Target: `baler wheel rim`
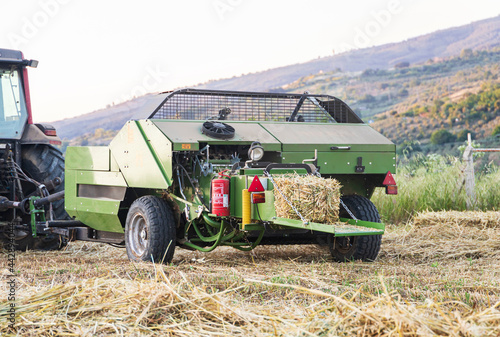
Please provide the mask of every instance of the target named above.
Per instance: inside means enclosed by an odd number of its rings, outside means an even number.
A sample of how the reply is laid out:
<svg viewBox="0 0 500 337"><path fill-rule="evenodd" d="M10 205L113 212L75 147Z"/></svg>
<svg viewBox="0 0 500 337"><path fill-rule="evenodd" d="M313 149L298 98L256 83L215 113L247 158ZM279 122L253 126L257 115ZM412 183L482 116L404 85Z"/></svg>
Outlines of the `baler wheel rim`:
<svg viewBox="0 0 500 337"><path fill-rule="evenodd" d="M131 230L128 234L134 237L134 239L130 241L132 243L130 247L131 253L138 258L142 256L146 250L147 246L147 226L144 217L140 212L136 212L133 216L131 222ZM142 235L145 231L146 235Z"/></svg>

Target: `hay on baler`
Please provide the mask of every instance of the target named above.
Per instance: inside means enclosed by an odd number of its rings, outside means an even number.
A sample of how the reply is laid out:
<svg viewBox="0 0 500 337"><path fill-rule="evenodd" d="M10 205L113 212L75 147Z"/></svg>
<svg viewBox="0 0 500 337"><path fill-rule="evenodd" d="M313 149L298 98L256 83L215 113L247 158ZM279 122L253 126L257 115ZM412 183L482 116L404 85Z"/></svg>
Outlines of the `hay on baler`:
<svg viewBox="0 0 500 337"><path fill-rule="evenodd" d="M331 224L339 222L339 205L341 196L340 191L341 185L336 179L319 177L310 175L303 176L295 174L291 175L275 176L274 181L279 189L299 212L309 221L320 223ZM290 206L282 195L275 189L274 193L275 199L275 207L277 216L290 219L300 219L296 213Z"/></svg>

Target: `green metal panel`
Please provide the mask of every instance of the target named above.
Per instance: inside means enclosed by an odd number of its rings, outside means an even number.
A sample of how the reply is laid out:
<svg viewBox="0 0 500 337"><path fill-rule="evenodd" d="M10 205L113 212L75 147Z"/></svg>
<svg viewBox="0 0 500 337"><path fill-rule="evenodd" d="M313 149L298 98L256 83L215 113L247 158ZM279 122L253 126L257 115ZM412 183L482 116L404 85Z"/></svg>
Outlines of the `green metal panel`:
<svg viewBox="0 0 500 337"><path fill-rule="evenodd" d="M351 146L351 151L395 151L395 145L389 140L366 124L354 124L334 123L330 124L290 123L259 123L283 144L282 151L313 151L316 149L319 151L331 151L330 146Z"/></svg>
<svg viewBox="0 0 500 337"><path fill-rule="evenodd" d="M274 202L275 200L274 195L274 191L270 190L269 191L265 191L265 198L266 202L265 203L253 205L252 215L252 219L256 219L266 221L276 217L276 210L274 206ZM258 213L256 212L257 207L258 209Z"/></svg>
<svg viewBox="0 0 500 337"><path fill-rule="evenodd" d="M77 219L89 226L97 230L122 233L124 232L122 225L117 215L118 214L120 202L112 200L102 200L90 198L76 198L76 207Z"/></svg>
<svg viewBox="0 0 500 337"><path fill-rule="evenodd" d="M233 144L248 144L254 141L259 141L266 151L281 151L281 145L279 141L257 123L229 121L223 121L235 128L235 135L232 139L226 140L212 138L202 134L201 129L203 121L187 121L165 120L155 120L151 121L173 142L173 151L190 150L199 150L199 143L218 144L230 145Z"/></svg>
<svg viewBox="0 0 500 337"><path fill-rule="evenodd" d="M349 236L372 235L384 234L385 226L384 224L358 220L347 219L341 218L340 220L349 223L347 224L340 223L334 224L323 224L311 222L304 224L301 220L297 220L282 218L275 218L272 222L276 225L284 226L294 228L305 229L333 234L336 236Z"/></svg>
<svg viewBox="0 0 500 337"><path fill-rule="evenodd" d="M249 224L246 224L245 227L245 231L248 231L265 230L265 226L259 223L253 223Z"/></svg>
<svg viewBox="0 0 500 337"><path fill-rule="evenodd" d="M112 155L110 155L110 171L112 171L116 172L120 171L119 165L118 164Z"/></svg>
<svg viewBox="0 0 500 337"><path fill-rule="evenodd" d="M365 168L364 174L385 174L389 171L394 172L396 165L396 158L394 152L355 152L347 151L345 152L318 152L317 164L320 168L320 172L323 174L355 174L355 168L357 165L357 158L362 156L362 164ZM300 163L305 159L310 159L314 157L314 153L308 152L282 152L282 163Z"/></svg>
<svg viewBox="0 0 500 337"><path fill-rule="evenodd" d="M66 165L64 182L65 186L65 200L64 198L65 208L66 212L72 217L78 217L76 209L77 186L76 179L77 171L69 169Z"/></svg>
<svg viewBox="0 0 500 337"><path fill-rule="evenodd" d="M94 198L86 198L78 197L77 192L79 184L99 185L108 186L119 186L126 187L127 185L123 177L120 172L102 171L91 171L66 169L65 174L65 209L69 215L76 218L85 224L95 229L113 232L123 232L122 225L118 217L118 213L120 205L120 201L116 200L105 200Z"/></svg>
<svg viewBox="0 0 500 337"><path fill-rule="evenodd" d="M170 185L171 171L165 170L165 166L170 163L168 157L171 156L171 142L165 137L161 140L158 139L158 134L151 130L151 125L141 124L145 127L144 131L138 121L129 121L119 132L116 137L112 140L109 146L113 157L116 161L129 187L160 189L167 189ZM165 151L160 155L157 154L162 151Z"/></svg>
<svg viewBox="0 0 500 337"><path fill-rule="evenodd" d="M115 186L119 186L126 187L127 183L125 182L124 178L120 172L102 171L85 171L75 170L76 174L75 178L76 180L76 184L87 184L96 185Z"/></svg>
<svg viewBox="0 0 500 337"><path fill-rule="evenodd" d="M121 224L117 215L119 208L120 201L101 200L77 197L77 178L80 172L73 170L66 170L65 175L65 209L70 216L75 218L94 229L122 233L123 229Z"/></svg>
<svg viewBox="0 0 500 337"><path fill-rule="evenodd" d="M296 168L298 169L272 169L270 173L273 175L288 174L292 174L296 173L300 175L307 174L307 173L306 169L300 168ZM244 175L251 176L252 180L254 176L257 175L260 177L264 176L263 175L263 170L265 169L243 169Z"/></svg>
<svg viewBox="0 0 500 337"><path fill-rule="evenodd" d="M241 176L236 176L231 178L230 185L230 212L231 216L242 217L242 190L248 188L256 175L249 175L245 176ZM258 220L260 214L260 218L264 220L269 219L273 216L275 216L274 199L273 191L265 191L266 199L266 204L258 204L252 205L251 219ZM272 185L269 181L267 186L263 187L267 188ZM262 178L262 169L258 176ZM255 207L259 207L259 212L258 214Z"/></svg>
<svg viewBox="0 0 500 337"><path fill-rule="evenodd" d="M384 152L395 152L396 147L395 145L379 144L355 144L351 145L329 142L331 143L305 144L296 143L294 144L283 144L283 151L290 152L300 152L307 151L313 155L308 156L311 158L314 157L314 151L316 150L320 152L329 152L333 154L348 152L364 152L371 151L375 152L379 151ZM350 149L348 150L332 150L331 147L344 147L349 145Z"/></svg>
<svg viewBox="0 0 500 337"><path fill-rule="evenodd" d="M151 120L144 120L139 122L140 126L146 135L148 140L151 145L154 154L157 158L158 163L164 174L168 177L170 182L172 181L172 144L170 140L166 137Z"/></svg>
<svg viewBox="0 0 500 337"><path fill-rule="evenodd" d="M322 152L329 152L333 154L348 152L362 152L371 151L392 152L394 153L397 147L393 144L351 144L351 145L339 143L330 142L331 143L305 144L287 144L283 147L283 151L307 151L313 154L311 157L312 158L315 150ZM344 147L349 146L350 150L345 150L341 149L337 150L332 150L331 147Z"/></svg>
<svg viewBox="0 0 500 337"><path fill-rule="evenodd" d="M345 222L350 225L355 227L345 226L337 226L335 232L335 236L348 236L371 235L383 235L385 231L385 224L381 223L350 219L344 218L340 218L340 221ZM359 229L360 226L365 229Z"/></svg>
<svg viewBox="0 0 500 337"><path fill-rule="evenodd" d="M109 171L110 169L110 157L109 148L105 146L88 146L84 147L68 147L66 151L65 160L65 168L70 169L92 170Z"/></svg>
<svg viewBox="0 0 500 337"><path fill-rule="evenodd" d="M231 216L242 217L242 190L247 188L246 179L247 176L232 176L230 182L230 212Z"/></svg>

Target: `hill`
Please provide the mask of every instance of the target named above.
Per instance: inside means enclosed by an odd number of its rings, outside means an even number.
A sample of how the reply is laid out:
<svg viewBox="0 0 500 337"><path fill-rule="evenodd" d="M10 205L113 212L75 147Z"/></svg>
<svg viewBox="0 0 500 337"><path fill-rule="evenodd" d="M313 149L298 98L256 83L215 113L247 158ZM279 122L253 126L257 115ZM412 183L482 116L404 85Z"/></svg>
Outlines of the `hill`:
<svg viewBox="0 0 500 337"><path fill-rule="evenodd" d="M348 73L337 71L306 76L274 90L284 92L301 92L305 91L327 93L341 98L353 108L366 122L397 144L399 153L414 151L460 156L459 148L465 140L469 131L477 141L487 147L500 147L500 138L494 134L500 133L500 48L496 47L490 50L478 50L464 49L458 56L428 61L423 64L413 65L405 64L392 69L367 69L362 72ZM491 160L500 165L500 156L496 153L483 156L481 166L487 165Z"/></svg>
<svg viewBox="0 0 500 337"><path fill-rule="evenodd" d="M346 101L359 114L366 120L375 119L382 120L384 116L372 117L381 113L389 114L384 123L390 123L394 118L387 118L390 114L401 114L414 107L417 103L423 106L430 105L437 99L459 100L467 92L476 93L485 81L497 81L499 49L494 46L500 46L500 16L467 25L444 30L398 43L359 50L310 61L305 63L273 69L263 72L207 83L197 88L271 91L302 92L306 90L311 92L332 94ZM74 118L53 122L60 136L73 144L106 144L113 134L113 130L119 130L127 120L139 118L148 108L144 105L150 95L146 95L121 104L116 105ZM388 137L393 138L388 128L384 127ZM395 138L403 135L394 133ZM402 121L394 119L395 124Z"/></svg>
<svg viewBox="0 0 500 337"><path fill-rule="evenodd" d="M301 77L322 72L329 72L340 69L345 72L351 72L362 71L369 68L376 69L389 69L402 62L419 63L435 58L442 58L457 55L464 49L470 49L477 50L500 46L500 16L479 21L466 25L438 31L401 42L351 51L302 63L277 68L227 79L218 80L199 85L198 88L215 89L225 89L251 91L260 91L285 85Z"/></svg>
<svg viewBox="0 0 500 337"><path fill-rule="evenodd" d="M430 60L423 64L400 66L389 70L369 69L356 73L336 71L306 76L274 90L284 92L322 92L341 98L353 108L363 119L398 143L406 139L429 139L434 129L443 126L467 128L474 131L481 137L486 137L491 133L493 126L487 124L498 115L496 90L499 80L500 47L489 50L473 51L469 49L463 50L460 55L435 61ZM481 91L492 91L477 101L470 101ZM410 121L417 121L418 132L412 128L411 132L405 132L411 125ZM467 109L467 117L461 113Z"/></svg>

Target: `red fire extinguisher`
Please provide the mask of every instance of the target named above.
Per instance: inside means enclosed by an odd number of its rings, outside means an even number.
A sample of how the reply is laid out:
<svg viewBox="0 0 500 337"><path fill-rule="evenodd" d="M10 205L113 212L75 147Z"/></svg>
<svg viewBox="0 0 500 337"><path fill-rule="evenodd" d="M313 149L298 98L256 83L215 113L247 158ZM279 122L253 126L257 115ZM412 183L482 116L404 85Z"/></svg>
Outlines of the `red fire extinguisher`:
<svg viewBox="0 0 500 337"><path fill-rule="evenodd" d="M211 196L212 202L211 204L212 208L211 213L220 216L230 216L229 191L229 179L225 179L230 177L229 176L223 175L221 171L219 174L219 178L212 180L211 185Z"/></svg>

